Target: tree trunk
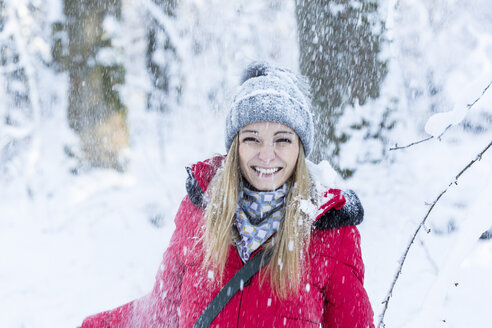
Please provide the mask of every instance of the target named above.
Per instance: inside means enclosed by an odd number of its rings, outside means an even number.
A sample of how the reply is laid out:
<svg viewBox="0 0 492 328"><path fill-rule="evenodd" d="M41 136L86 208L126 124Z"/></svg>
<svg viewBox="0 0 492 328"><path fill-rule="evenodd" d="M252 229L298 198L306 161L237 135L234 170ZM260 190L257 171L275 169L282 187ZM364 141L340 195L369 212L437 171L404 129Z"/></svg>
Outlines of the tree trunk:
<svg viewBox="0 0 492 328"><path fill-rule="evenodd" d="M128 134L126 120L126 109L121 100L117 90L118 85L124 84L125 72L122 64L102 59L101 52L103 48L106 53L111 52L112 48L111 39L106 38L103 23L110 14L117 20L121 15L121 0L64 0L64 12L66 16L66 30L69 40L67 57L65 58L63 67L69 71L70 81L68 112L69 125L80 135L84 158L90 166L116 168L121 170L120 153L128 144Z"/></svg>
<svg viewBox="0 0 492 328"><path fill-rule="evenodd" d="M350 175L351 171L344 171L338 164L338 156L343 143L350 137L350 130L337 128L337 123L347 105L363 104L370 98L378 97L381 83L386 74L386 63L378 60L384 24L377 15L378 4L373 0L356 0L349 2L342 0L296 0L296 10L300 51L300 72L308 77L313 95L313 109L317 134L315 140L314 151L311 157L313 161L318 162L324 159L329 159L334 167L345 176Z"/></svg>

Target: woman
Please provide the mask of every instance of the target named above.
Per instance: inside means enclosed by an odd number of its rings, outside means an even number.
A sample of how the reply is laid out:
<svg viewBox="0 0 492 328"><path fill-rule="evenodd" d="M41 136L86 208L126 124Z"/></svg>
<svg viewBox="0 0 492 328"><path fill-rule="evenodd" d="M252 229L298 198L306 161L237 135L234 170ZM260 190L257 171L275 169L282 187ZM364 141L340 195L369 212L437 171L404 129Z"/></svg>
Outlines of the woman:
<svg viewBox="0 0 492 328"><path fill-rule="evenodd" d="M86 319L81 327L192 327L208 305L234 275L264 249L268 256L260 255L264 266L249 279L243 279L238 292L234 294L227 290L230 298L219 312L211 318L211 327L373 327L373 312L363 285L364 272L360 248L360 237L355 224L362 222L363 210L355 194L322 186L308 170L305 157L312 151L313 125L305 83L290 71L263 63L254 63L247 68L239 91L234 100L226 121L226 140L227 156L213 158L188 167L187 193L175 218L176 228L157 274L155 286L149 295L113 310L95 315Z"/></svg>

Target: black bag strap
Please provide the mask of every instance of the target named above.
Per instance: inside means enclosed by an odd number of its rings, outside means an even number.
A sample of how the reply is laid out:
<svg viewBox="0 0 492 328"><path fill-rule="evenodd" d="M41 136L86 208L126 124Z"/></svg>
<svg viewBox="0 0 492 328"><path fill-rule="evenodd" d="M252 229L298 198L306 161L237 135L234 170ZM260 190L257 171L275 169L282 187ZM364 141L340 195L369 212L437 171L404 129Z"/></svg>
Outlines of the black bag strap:
<svg viewBox="0 0 492 328"><path fill-rule="evenodd" d="M265 248L263 248L252 258L247 262L243 266L228 282L220 291L204 310L192 328L208 328L215 318L235 294L246 285L253 276L263 267L268 264L271 258L271 252L266 253L262 262L262 259Z"/></svg>

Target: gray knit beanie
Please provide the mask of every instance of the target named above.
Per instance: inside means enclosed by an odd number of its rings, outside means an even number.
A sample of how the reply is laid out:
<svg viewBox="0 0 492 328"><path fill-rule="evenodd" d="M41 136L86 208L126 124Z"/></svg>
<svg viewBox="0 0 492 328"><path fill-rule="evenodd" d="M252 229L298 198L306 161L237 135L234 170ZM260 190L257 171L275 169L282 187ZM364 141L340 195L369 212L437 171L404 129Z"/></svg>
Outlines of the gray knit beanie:
<svg viewBox="0 0 492 328"><path fill-rule="evenodd" d="M313 124L309 92L309 88L303 78L289 70L262 62L256 62L249 65L244 72L240 88L232 104L226 120L226 150L230 149L233 139L242 127L252 123L264 121L281 123L293 129L299 137L304 147L306 156L308 156L312 148L313 130Z"/></svg>

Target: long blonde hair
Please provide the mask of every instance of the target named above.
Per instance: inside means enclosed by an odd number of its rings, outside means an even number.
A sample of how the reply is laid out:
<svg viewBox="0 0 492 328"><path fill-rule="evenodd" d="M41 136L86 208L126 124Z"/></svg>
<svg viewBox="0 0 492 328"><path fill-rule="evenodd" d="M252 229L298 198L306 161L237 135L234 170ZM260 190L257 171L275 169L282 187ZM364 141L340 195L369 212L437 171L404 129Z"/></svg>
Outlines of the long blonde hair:
<svg viewBox="0 0 492 328"><path fill-rule="evenodd" d="M284 218L276 234L266 243L265 247L273 252L271 260L265 271L269 277L271 286L278 296L285 298L292 293L298 294L301 274L304 268L303 261L305 251L309 247L311 223L309 216L302 210L301 201L309 200L315 202L312 196L311 178L307 168L303 146L299 141L300 148L295 170L289 182L290 186L286 200ZM236 134L231 146L223 168L216 175L212 181L209 190L210 199L205 214L205 230L203 238L205 255L202 267L207 270L214 270L221 282L229 248L233 241L233 227L237 205L237 200L241 177L238 152L239 146L239 139Z"/></svg>

